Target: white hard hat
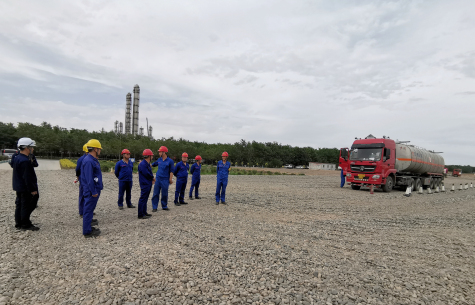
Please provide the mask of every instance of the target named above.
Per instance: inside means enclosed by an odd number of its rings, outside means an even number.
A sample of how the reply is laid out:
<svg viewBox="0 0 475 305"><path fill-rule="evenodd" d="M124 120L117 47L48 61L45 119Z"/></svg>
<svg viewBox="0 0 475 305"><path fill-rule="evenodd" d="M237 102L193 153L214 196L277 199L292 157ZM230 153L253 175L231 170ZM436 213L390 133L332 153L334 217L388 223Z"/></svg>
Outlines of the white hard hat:
<svg viewBox="0 0 475 305"><path fill-rule="evenodd" d="M20 138L18 141L17 147L19 148L21 146L36 146L36 142L30 138L24 137L25 138Z"/></svg>

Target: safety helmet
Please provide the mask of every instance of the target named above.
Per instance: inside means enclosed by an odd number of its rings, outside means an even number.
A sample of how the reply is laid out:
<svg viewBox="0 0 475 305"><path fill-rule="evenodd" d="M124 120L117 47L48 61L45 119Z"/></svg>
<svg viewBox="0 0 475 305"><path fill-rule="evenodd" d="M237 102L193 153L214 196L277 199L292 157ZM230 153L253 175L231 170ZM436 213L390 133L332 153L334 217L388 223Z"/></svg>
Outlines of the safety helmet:
<svg viewBox="0 0 475 305"><path fill-rule="evenodd" d="M226 152L223 152L222 155L222 157L227 157L230 155Z"/></svg>
<svg viewBox="0 0 475 305"><path fill-rule="evenodd" d="M130 154L130 151L127 149L123 149L121 153L122 155L125 154Z"/></svg>
<svg viewBox="0 0 475 305"><path fill-rule="evenodd" d="M88 152L87 148L87 144L88 143L84 144L83 149L84 152Z"/></svg>
<svg viewBox="0 0 475 305"><path fill-rule="evenodd" d="M100 143L97 139L92 139L87 143L87 147L90 148L97 148L102 149L102 147Z"/></svg>
<svg viewBox="0 0 475 305"><path fill-rule="evenodd" d="M145 149L142 154L144 156L152 156L154 155L152 151L153 150L147 149Z"/></svg>
<svg viewBox="0 0 475 305"><path fill-rule="evenodd" d="M158 151L161 152L168 152L168 151L167 147L163 146L161 146Z"/></svg>
<svg viewBox="0 0 475 305"><path fill-rule="evenodd" d="M18 141L17 147L19 148L22 147L28 147L28 146L32 147L36 146L36 142L30 138L24 137L25 138L20 138Z"/></svg>
<svg viewBox="0 0 475 305"><path fill-rule="evenodd" d="M188 157L188 155L185 151L182 155L182 157Z"/></svg>
<svg viewBox="0 0 475 305"><path fill-rule="evenodd" d="M199 155L198 154L195 158L195 160L202 160L201 156Z"/></svg>

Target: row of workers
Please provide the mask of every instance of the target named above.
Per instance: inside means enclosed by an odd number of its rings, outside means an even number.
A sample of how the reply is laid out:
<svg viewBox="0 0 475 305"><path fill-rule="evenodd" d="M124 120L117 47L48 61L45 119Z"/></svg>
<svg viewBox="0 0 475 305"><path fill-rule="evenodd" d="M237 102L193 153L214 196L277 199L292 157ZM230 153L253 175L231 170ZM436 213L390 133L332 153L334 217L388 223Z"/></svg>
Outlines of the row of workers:
<svg viewBox="0 0 475 305"><path fill-rule="evenodd" d="M189 168L187 152L182 154L182 160L175 166L173 160L168 157L168 149L162 145L158 151L159 157L156 161L152 163L154 155L150 149L145 149L142 154L143 158L138 167L139 182L141 190L140 198L138 202L138 219L146 219L153 216L147 212L147 204L153 185L154 189L152 199L152 212L156 212L161 193L161 206L163 210L168 211L168 193L169 185L173 183L173 175L177 177L174 203L178 206L183 204L187 204L184 200L189 170L192 175L192 183L188 197L193 200L193 189L195 193L195 198L200 199L199 192L201 165L201 157L196 155L196 162ZM92 226L99 224L97 220L93 219L93 214L103 186L102 181L102 175L98 160L102 147L98 140L92 139L82 147L86 153L77 160L76 175L80 183L79 198L79 213L83 219L83 233L85 237L94 237L100 235L100 230ZM124 193L127 208L135 208L131 201L131 192L133 184L132 174L134 164L130 158L130 152L125 148L121 154L123 159L116 163L115 174L119 181L118 207L123 211ZM227 159L229 154L225 151L222 155L222 161L218 161L217 172L216 204L225 203L225 193L231 164ZM152 167L158 167L155 178L152 171Z"/></svg>

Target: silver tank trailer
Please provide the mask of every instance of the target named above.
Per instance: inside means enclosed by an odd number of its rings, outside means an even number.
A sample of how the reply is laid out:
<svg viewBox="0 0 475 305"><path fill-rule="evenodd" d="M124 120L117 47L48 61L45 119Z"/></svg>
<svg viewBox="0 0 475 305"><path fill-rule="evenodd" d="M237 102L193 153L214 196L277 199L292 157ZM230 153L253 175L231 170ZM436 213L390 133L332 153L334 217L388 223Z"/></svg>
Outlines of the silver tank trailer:
<svg viewBox="0 0 475 305"><path fill-rule="evenodd" d="M420 174L433 173L443 174L444 168L445 163L443 157L438 154L430 152L424 149L414 147L414 146L403 144L396 144L396 158L395 167L398 172L408 172L416 174Z"/></svg>

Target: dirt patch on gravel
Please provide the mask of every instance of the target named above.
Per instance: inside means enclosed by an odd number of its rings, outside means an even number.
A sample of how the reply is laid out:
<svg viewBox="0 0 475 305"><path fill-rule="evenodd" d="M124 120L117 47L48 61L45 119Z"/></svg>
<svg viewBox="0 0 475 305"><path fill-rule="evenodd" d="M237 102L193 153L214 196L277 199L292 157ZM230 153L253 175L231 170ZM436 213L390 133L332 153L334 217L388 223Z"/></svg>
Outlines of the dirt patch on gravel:
<svg viewBox="0 0 475 305"><path fill-rule="evenodd" d="M428 195L415 195L405 198L402 191L385 192L377 191L371 196L368 190L353 191L349 187L339 188L339 175L295 176L229 176L227 206L214 204L215 176L203 176L200 189L203 199L190 201L187 206L170 206L171 210L155 212L150 220L138 220L136 209L117 210L118 182L113 174L104 174L104 187L96 211L102 235L96 239L85 239L81 233L82 220L77 211L77 186L73 185L74 170L53 171L38 172L40 195L39 207L33 214L33 221L42 229L37 232L16 231L13 219L15 195L11 189L11 172L0 171L0 226L0 304L332 304L475 304L475 233L475 189ZM133 203L137 204L139 195L138 178L134 174ZM448 178L445 185L474 182L463 178ZM172 184L169 195L171 203L174 189Z"/></svg>

